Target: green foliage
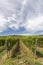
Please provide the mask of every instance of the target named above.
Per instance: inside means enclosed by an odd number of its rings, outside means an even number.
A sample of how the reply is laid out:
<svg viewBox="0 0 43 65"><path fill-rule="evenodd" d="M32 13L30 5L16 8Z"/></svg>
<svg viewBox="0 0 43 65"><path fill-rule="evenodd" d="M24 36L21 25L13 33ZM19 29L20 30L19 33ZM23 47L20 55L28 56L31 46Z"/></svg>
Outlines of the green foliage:
<svg viewBox="0 0 43 65"><path fill-rule="evenodd" d="M10 50L13 46L14 44L15 46L15 39L14 38L12 39L13 38L8 38L7 41L7 50Z"/></svg>
<svg viewBox="0 0 43 65"><path fill-rule="evenodd" d="M11 50L11 58L14 59L14 57L16 57L18 55L18 52L19 52L19 42L17 42L18 40L18 38L22 40L21 44L22 43L21 47L22 47L22 50L25 52L26 55L25 56L27 56L28 55L29 58L30 58L30 61L29 62L25 61L25 63L27 63L28 65L32 65L30 63L33 62L34 59L32 54L34 54L36 47L35 44L36 44L36 39L37 39L37 47L41 48L40 47L43 48L43 36L6 36L6 37L0 37L0 56L1 56L1 54L3 55L4 53L2 53L7 48L8 53ZM37 57L41 57L42 58L43 56L42 52L40 52L38 49L36 54L37 54ZM12 60L8 60L3 65L9 65L9 61L12 61ZM14 62L14 63L10 62L10 65L18 65ZM37 62L35 62L35 65L42 65L40 63ZM18 56L19 59L21 59L21 56ZM27 47L29 48L29 51L27 50ZM23 58L24 60L26 60L26 58ZM30 53L30 50L31 50L31 53ZM7 42L5 42L6 40ZM25 46L23 44L25 44ZM25 47L25 46L27 46ZM17 42L17 43L16 43ZM23 43L22 42L23 42ZM23 56L24 57L24 56Z"/></svg>
<svg viewBox="0 0 43 65"><path fill-rule="evenodd" d="M3 46L5 43L5 39L0 39L0 46Z"/></svg>
<svg viewBox="0 0 43 65"><path fill-rule="evenodd" d="M36 53L38 57L43 57L43 54L41 52L37 51Z"/></svg>

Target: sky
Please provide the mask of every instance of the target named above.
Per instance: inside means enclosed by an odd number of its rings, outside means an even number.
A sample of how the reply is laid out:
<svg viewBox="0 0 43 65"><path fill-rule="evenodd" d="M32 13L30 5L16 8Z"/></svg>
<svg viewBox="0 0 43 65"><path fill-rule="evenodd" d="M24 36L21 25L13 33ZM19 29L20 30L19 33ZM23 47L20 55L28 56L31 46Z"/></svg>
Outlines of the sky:
<svg viewBox="0 0 43 65"><path fill-rule="evenodd" d="M3 35L14 35L16 34L19 35L17 34L24 35L22 34L27 35L43 35L43 0L0 0L0 36Z"/></svg>

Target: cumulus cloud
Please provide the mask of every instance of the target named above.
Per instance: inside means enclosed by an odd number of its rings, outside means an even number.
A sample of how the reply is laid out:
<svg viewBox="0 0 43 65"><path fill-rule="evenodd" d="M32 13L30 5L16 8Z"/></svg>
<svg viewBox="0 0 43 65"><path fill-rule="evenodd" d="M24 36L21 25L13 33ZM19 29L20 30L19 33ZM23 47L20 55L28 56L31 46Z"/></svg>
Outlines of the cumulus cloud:
<svg viewBox="0 0 43 65"><path fill-rule="evenodd" d="M29 32L34 33L38 31L43 31L43 0L0 0L0 32L2 32L8 29L9 28L15 31L15 30L19 30L20 28L21 27L25 29L25 31L29 33L30 34ZM21 32L22 32L22 31L21 30ZM25 32L24 31L24 33L25 33Z"/></svg>

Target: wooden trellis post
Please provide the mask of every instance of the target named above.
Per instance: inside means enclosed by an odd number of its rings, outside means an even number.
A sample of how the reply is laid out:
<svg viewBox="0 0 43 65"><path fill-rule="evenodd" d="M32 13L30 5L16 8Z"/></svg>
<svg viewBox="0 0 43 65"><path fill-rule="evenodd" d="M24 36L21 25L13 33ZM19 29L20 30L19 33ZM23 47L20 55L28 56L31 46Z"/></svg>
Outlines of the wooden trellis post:
<svg viewBox="0 0 43 65"><path fill-rule="evenodd" d="M35 42L35 47L34 58L34 65L35 65L35 62L37 50L37 38Z"/></svg>
<svg viewBox="0 0 43 65"><path fill-rule="evenodd" d="M7 57L8 59L8 49L7 44L7 40L5 40L6 48Z"/></svg>

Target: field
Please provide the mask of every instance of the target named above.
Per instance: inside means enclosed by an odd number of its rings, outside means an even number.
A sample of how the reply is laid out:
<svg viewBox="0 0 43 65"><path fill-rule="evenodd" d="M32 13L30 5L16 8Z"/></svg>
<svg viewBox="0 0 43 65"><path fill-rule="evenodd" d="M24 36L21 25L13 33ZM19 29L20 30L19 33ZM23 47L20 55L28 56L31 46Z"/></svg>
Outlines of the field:
<svg viewBox="0 0 43 65"><path fill-rule="evenodd" d="M0 36L0 65L43 65L43 36Z"/></svg>

